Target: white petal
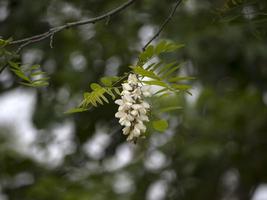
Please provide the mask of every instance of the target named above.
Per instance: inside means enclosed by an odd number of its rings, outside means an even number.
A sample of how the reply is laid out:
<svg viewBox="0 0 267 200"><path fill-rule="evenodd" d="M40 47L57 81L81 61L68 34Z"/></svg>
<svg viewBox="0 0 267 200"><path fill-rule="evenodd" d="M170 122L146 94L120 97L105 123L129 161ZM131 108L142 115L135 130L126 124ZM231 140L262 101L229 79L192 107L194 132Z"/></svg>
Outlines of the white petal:
<svg viewBox="0 0 267 200"><path fill-rule="evenodd" d="M128 135L130 131L130 127L126 127L122 129L124 135Z"/></svg>
<svg viewBox="0 0 267 200"><path fill-rule="evenodd" d="M127 94L128 95L132 94L128 91L126 90L124 90L120 93L123 95Z"/></svg>
<svg viewBox="0 0 267 200"><path fill-rule="evenodd" d="M135 137L139 137L141 133L140 129L139 129L135 127L132 132L133 136Z"/></svg>
<svg viewBox="0 0 267 200"><path fill-rule="evenodd" d="M128 83L133 84L137 84L138 82L137 76L134 74L129 74L128 79Z"/></svg>
<svg viewBox="0 0 267 200"><path fill-rule="evenodd" d="M127 141L129 141L133 140L133 134L130 133L128 137L127 136Z"/></svg>
<svg viewBox="0 0 267 200"><path fill-rule="evenodd" d="M130 115L127 115L127 119L130 121L133 121L134 119L134 117Z"/></svg>
<svg viewBox="0 0 267 200"><path fill-rule="evenodd" d="M132 107L134 110L138 110L142 108L143 107L139 104L133 104Z"/></svg>
<svg viewBox="0 0 267 200"><path fill-rule="evenodd" d="M141 130L143 132L147 131L146 130L146 126L142 123L139 123L135 125L135 128L137 128Z"/></svg>
<svg viewBox="0 0 267 200"><path fill-rule="evenodd" d="M123 100L127 102L133 102L133 100L131 96L126 94L123 96Z"/></svg>
<svg viewBox="0 0 267 200"><path fill-rule="evenodd" d="M124 126L129 127L131 126L131 122L127 120L124 121Z"/></svg>
<svg viewBox="0 0 267 200"><path fill-rule="evenodd" d="M148 111L144 108L140 108L142 109L139 109L140 114L146 114L147 112Z"/></svg>
<svg viewBox="0 0 267 200"><path fill-rule="evenodd" d="M131 113L134 117L135 116L138 114L138 111L136 110L132 110Z"/></svg>
<svg viewBox="0 0 267 200"><path fill-rule="evenodd" d="M150 106L145 100L142 104L143 107L146 108L150 108Z"/></svg>
<svg viewBox="0 0 267 200"><path fill-rule="evenodd" d="M123 90L128 90L128 91L132 90L132 88L128 83L124 83L122 84Z"/></svg>
<svg viewBox="0 0 267 200"><path fill-rule="evenodd" d="M149 119L147 115L142 114L142 115L139 116L139 119L143 121L149 121Z"/></svg>
<svg viewBox="0 0 267 200"><path fill-rule="evenodd" d="M142 86L142 89L141 87L143 95L146 97L150 97L152 94L150 90L151 87L146 85L147 86Z"/></svg>
<svg viewBox="0 0 267 200"><path fill-rule="evenodd" d="M123 104L123 100L121 99L117 99L115 102L115 104L122 105Z"/></svg>

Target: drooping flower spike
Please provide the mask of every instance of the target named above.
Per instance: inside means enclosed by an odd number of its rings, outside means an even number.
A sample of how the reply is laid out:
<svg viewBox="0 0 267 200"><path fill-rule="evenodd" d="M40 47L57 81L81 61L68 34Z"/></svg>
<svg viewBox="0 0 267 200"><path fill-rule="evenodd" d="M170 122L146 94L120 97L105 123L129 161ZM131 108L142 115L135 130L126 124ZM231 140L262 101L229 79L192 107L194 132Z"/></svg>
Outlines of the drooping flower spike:
<svg viewBox="0 0 267 200"><path fill-rule="evenodd" d="M115 115L116 118L119 118L119 123L124 126L123 130L123 134L128 136L126 141L132 141L136 142L137 139L142 136L143 133L145 133L146 129L144 122L149 120L147 113L150 107L150 105L143 98L151 95L147 87L142 85L138 79L137 75L132 73L128 75L128 80L124 83L122 85L121 99L116 100L115 103L119 105L118 111Z"/></svg>

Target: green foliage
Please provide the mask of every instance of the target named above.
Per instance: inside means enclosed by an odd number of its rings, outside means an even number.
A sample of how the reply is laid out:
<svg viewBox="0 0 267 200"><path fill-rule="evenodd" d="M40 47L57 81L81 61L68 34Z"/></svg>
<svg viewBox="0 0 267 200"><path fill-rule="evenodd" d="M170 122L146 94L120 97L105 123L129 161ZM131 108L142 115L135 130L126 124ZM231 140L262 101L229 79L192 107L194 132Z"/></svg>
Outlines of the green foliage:
<svg viewBox="0 0 267 200"><path fill-rule="evenodd" d="M159 86L163 87L160 91L156 93L162 95L166 94L170 92L176 93L182 91L186 91L191 88L189 85L177 84L177 82L181 81L192 80L194 77L182 77L174 75L181 66L182 65L175 62L165 64L162 59L158 63L147 64L151 59L164 53L172 52L178 49L183 47L185 45L178 45L172 42L162 41L156 46L149 45L144 51L140 53L137 64L134 66L130 66L133 72L140 76L140 81L144 84L154 86ZM130 72L121 76L117 76L103 77L100 79L101 85L97 83L93 83L90 85L91 91L83 93L83 99L77 108L71 109L65 113L73 113L87 111L89 110L91 106L97 107L99 105L104 105L104 103L110 103L108 99L105 95L109 95L114 100L116 96L121 94L119 88L122 81L128 76ZM143 79L145 78L149 78L151 80ZM148 67L144 66L148 65Z"/></svg>
<svg viewBox="0 0 267 200"><path fill-rule="evenodd" d="M117 81L121 78L117 77L105 77L100 80L103 84L103 86L97 83L94 83L90 84L91 91L89 92L85 92L83 95L83 99L81 103L79 104L78 108L74 108L67 111L66 113L69 114L82 112L87 111L89 110L91 106L97 107L100 103L100 105L104 105L104 103L109 103L109 102L108 98L104 95L108 95L113 99L111 100L115 100L116 96L116 95L120 95L120 91L118 87L113 87L112 84Z"/></svg>
<svg viewBox="0 0 267 200"><path fill-rule="evenodd" d="M66 112L69 114L82 112L87 111L91 108L91 106L97 107L99 105L103 105L106 103L110 103L106 95L109 95L114 100L116 97L121 95L119 88L124 79L128 77L129 73L133 73L137 74L141 83L145 85L156 86L162 87L154 95L155 98L157 94L161 97L167 96L171 93L176 94L182 91L184 91L190 94L188 91L191 87L190 85L182 83L181 85L180 81L186 81L193 80L193 77L178 76L178 71L181 67L183 63L179 63L175 62L165 63L163 59L160 59L158 62L150 63L153 58L160 55L164 53L169 53L174 51L184 46L185 45L178 45L172 42L163 41L155 46L150 45L144 50L146 51L140 53L137 64L134 66L130 66L131 71L119 77L120 76L103 77L100 79L101 85L97 83L93 83L90 85L91 91L83 93L83 99L79 106ZM152 127L157 131L164 132L168 127L167 121L163 120L152 121ZM182 108L178 106L170 106L168 107L161 108L157 114L160 114L166 112L168 112Z"/></svg>
<svg viewBox="0 0 267 200"><path fill-rule="evenodd" d="M178 106L172 106L168 107L162 108L158 111L161 113L173 111L182 109L182 107Z"/></svg>
<svg viewBox="0 0 267 200"><path fill-rule="evenodd" d="M103 77L100 79L101 83L105 86L107 86L111 87L113 83L119 80L121 78L117 76L111 76L109 77Z"/></svg>
<svg viewBox="0 0 267 200"><path fill-rule="evenodd" d="M163 53L172 52L180 48L184 47L184 45L182 44L177 45L177 44L163 40L157 45L156 46L150 45L141 53L140 54L138 58L139 59L137 65L137 66L141 66L145 64L147 62L154 57L159 55Z"/></svg>
<svg viewBox="0 0 267 200"><path fill-rule="evenodd" d="M0 48L3 48L7 46L12 40L10 39L6 40L0 39Z"/></svg>
<svg viewBox="0 0 267 200"><path fill-rule="evenodd" d="M19 63L10 61L8 62L10 70L19 78L23 80L22 81L21 84L31 87L39 87L48 86L49 84L48 82L49 78L46 73L47 72L42 71L40 65L26 66L28 65L20 65Z"/></svg>
<svg viewBox="0 0 267 200"><path fill-rule="evenodd" d="M185 45L177 45L172 42L162 41L158 45L154 46L150 45L146 50L139 55L139 60L136 66L132 68L134 72L139 75L143 78L148 78L152 80L143 79L142 82L148 85L154 85L164 87L156 94L163 93L163 94L170 93L177 93L181 91L189 92L187 91L191 88L190 85L180 84L177 83L181 81L186 81L194 79L193 77L181 77L176 75L178 71L181 67L183 63L172 62L170 63L164 63L162 59L156 63L148 64L151 59L161 54L174 51L184 46ZM148 65L148 67L145 66Z"/></svg>
<svg viewBox="0 0 267 200"><path fill-rule="evenodd" d="M224 7L223 7L225 10L230 9L234 7L238 6L245 2L245 0L226 0L224 4Z"/></svg>
<svg viewBox="0 0 267 200"><path fill-rule="evenodd" d="M7 40L0 39L0 72L5 68L8 66L8 62L14 59L17 59L18 57L19 56L15 53L6 49L6 46L10 43L11 39Z"/></svg>
<svg viewBox="0 0 267 200"><path fill-rule="evenodd" d="M156 120L158 121L154 121L153 120L152 125L154 129L160 132L164 132L168 127L168 122L165 120Z"/></svg>
<svg viewBox="0 0 267 200"><path fill-rule="evenodd" d="M243 26L245 25L254 26L256 29L253 34L257 36L259 36L266 33L265 29L262 29L262 24L266 24L266 2L258 0L226 0L223 5L221 9L218 9L219 21L219 22L224 23L235 25L239 25Z"/></svg>

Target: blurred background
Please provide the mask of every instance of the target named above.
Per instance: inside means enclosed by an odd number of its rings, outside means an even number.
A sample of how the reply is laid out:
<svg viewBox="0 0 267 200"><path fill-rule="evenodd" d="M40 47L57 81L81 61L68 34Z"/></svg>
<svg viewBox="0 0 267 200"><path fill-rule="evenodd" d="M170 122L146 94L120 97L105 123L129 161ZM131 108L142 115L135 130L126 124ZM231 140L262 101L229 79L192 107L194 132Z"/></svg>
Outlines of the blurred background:
<svg viewBox="0 0 267 200"><path fill-rule="evenodd" d="M108 21L82 26L76 29L67 30L55 35L54 48L50 48L49 41L45 41L26 47L22 53L22 62L29 64L41 64L43 70L47 72L51 78L49 87L34 89L21 86L18 79L7 69L0 75L0 200L67 200L144 199L149 200L178 199L267 200L267 31L267 2L263 0L186 0L178 9L176 14L171 22L161 35L161 39L170 39L178 43L184 43L185 47L172 55L174 59L185 63L180 74L197 77L192 83L191 95L182 95L165 99L163 103L179 105L182 109L163 116L170 121L169 128L165 133L149 132L149 137L136 145L125 142L125 138L121 133L121 128L114 116L117 107L113 104L106 105L81 114L65 115L65 111L77 105L82 97L82 93L89 90L89 84L106 75L117 75L127 71L130 64L134 63L141 48L151 37L169 13L173 0L156 1L150 0L139 0L133 5ZM11 37L18 39L44 32L52 27L72 21L94 17L120 5L124 0L46 0L0 0L0 37L5 38Z"/></svg>

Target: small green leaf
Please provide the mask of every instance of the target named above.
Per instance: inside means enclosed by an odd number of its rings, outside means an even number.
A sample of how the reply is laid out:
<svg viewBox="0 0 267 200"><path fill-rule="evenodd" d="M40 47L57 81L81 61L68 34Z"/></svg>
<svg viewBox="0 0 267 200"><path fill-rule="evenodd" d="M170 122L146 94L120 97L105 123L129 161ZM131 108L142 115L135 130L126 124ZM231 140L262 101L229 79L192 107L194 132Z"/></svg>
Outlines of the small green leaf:
<svg viewBox="0 0 267 200"><path fill-rule="evenodd" d="M167 76L169 76L181 67L181 65L178 65L172 68L168 71L163 74L162 78L165 79L169 77Z"/></svg>
<svg viewBox="0 0 267 200"><path fill-rule="evenodd" d="M67 114L70 114L84 112L90 110L87 108L74 108L69 110L63 113Z"/></svg>
<svg viewBox="0 0 267 200"><path fill-rule="evenodd" d="M108 99L103 95L105 94L102 94L101 97L106 103L109 103Z"/></svg>
<svg viewBox="0 0 267 200"><path fill-rule="evenodd" d="M101 88L102 88L99 84L95 83L91 83L93 84L90 84L90 88L95 91Z"/></svg>
<svg viewBox="0 0 267 200"><path fill-rule="evenodd" d="M134 72L142 76L147 77L154 79L160 80L159 79L159 78L153 71L149 71L141 67L137 66L133 69L134 71Z"/></svg>
<svg viewBox="0 0 267 200"><path fill-rule="evenodd" d="M152 125L154 129L160 132L164 132L168 127L168 122L165 120L156 120L158 121L154 121L153 120Z"/></svg>
<svg viewBox="0 0 267 200"><path fill-rule="evenodd" d="M41 66L39 65L34 65L30 67L29 70L35 70L41 68Z"/></svg>
<svg viewBox="0 0 267 200"><path fill-rule="evenodd" d="M164 88L160 90L153 94L156 95L170 91L169 90L169 88Z"/></svg>
<svg viewBox="0 0 267 200"><path fill-rule="evenodd" d="M176 76L178 77L173 77L168 79L169 82L175 82L182 81L193 80L196 78L194 77L184 77Z"/></svg>
<svg viewBox="0 0 267 200"><path fill-rule="evenodd" d="M42 75L46 74L46 72L40 71L39 72L35 72L30 74L31 77Z"/></svg>
<svg viewBox="0 0 267 200"><path fill-rule="evenodd" d="M106 93L110 95L114 101L115 97L116 98L112 91L112 88L105 88Z"/></svg>
<svg viewBox="0 0 267 200"><path fill-rule="evenodd" d="M171 106L173 107L168 107L160 109L160 112L169 112L174 110L178 110L182 109L182 107L176 106Z"/></svg>
<svg viewBox="0 0 267 200"><path fill-rule="evenodd" d="M9 64L12 68L20 70L19 63L14 62L10 61L8 62Z"/></svg>
<svg viewBox="0 0 267 200"><path fill-rule="evenodd" d="M118 88L114 88L114 91L119 95L121 95L121 93Z"/></svg>
<svg viewBox="0 0 267 200"><path fill-rule="evenodd" d="M150 81L141 81L144 83L148 85L155 85L164 87L168 87L169 86L165 83L161 81L156 81L152 80Z"/></svg>
<svg viewBox="0 0 267 200"><path fill-rule="evenodd" d="M34 82L46 82L51 78L49 77L43 77L45 78L41 78L33 81Z"/></svg>
<svg viewBox="0 0 267 200"><path fill-rule="evenodd" d="M148 65L145 69L145 70L149 70L157 63L152 63ZM133 67L132 69L134 69Z"/></svg>
<svg viewBox="0 0 267 200"><path fill-rule="evenodd" d="M173 67L174 65L175 67L176 62L172 62L172 63L167 64L162 67L161 68L159 72L157 73L160 74L161 74L167 71L168 69Z"/></svg>
<svg viewBox="0 0 267 200"><path fill-rule="evenodd" d="M155 50L156 54L159 54L165 51L165 46L167 42L165 40L161 41L156 47Z"/></svg>
<svg viewBox="0 0 267 200"><path fill-rule="evenodd" d="M4 47L9 44L9 41L7 40L0 39L0 46L1 48Z"/></svg>
<svg viewBox="0 0 267 200"><path fill-rule="evenodd" d="M190 85L186 85L180 84L182 85L176 84L172 84L171 87L177 90L183 90L184 91L189 89L192 87Z"/></svg>
<svg viewBox="0 0 267 200"><path fill-rule="evenodd" d="M20 82L20 84L30 87L44 87L49 85L49 83L47 82L29 82L31 83L25 82Z"/></svg>
<svg viewBox="0 0 267 200"><path fill-rule="evenodd" d="M145 50L146 51L142 52L139 56L139 60L142 62L145 62L153 57L154 53L154 47L153 45L149 45Z"/></svg>
<svg viewBox="0 0 267 200"><path fill-rule="evenodd" d="M108 77L102 77L100 80L103 85L110 87L112 86L112 84L120 79L120 77L115 76L112 76Z"/></svg>
<svg viewBox="0 0 267 200"><path fill-rule="evenodd" d="M22 71L15 69L11 69L11 71L12 71L20 78L28 82L32 82L31 81Z"/></svg>

